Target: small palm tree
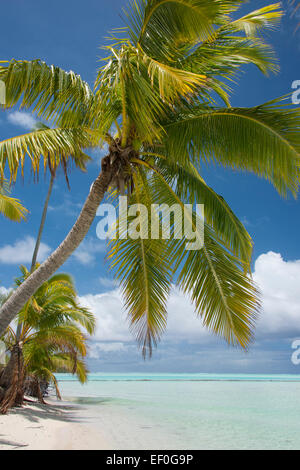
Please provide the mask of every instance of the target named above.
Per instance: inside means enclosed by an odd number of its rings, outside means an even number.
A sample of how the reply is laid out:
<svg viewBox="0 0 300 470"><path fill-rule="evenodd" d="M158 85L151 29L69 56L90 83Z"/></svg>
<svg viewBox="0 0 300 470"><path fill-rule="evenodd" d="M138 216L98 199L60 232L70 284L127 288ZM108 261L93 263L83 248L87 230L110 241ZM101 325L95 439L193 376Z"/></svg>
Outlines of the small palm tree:
<svg viewBox="0 0 300 470"><path fill-rule="evenodd" d="M66 371L77 375L82 384L87 380L87 369L84 361L87 351L84 329L88 334L93 334L95 327L95 318L89 311L78 304L75 287L70 276L66 274L57 274L42 285L19 313L17 322L22 325L20 337L17 339L15 330L10 326L6 330L3 340L11 353L10 360L0 379L0 386L5 390L5 394L2 398L1 412L5 413L9 407L15 404L19 405L23 402L24 382L28 377L35 382L37 393L42 402L42 394L39 385L41 381L52 382L56 389L58 397L60 397L58 386L54 373L60 371ZM16 286L21 285L31 273L23 266L21 266L22 275L16 282Z"/></svg>
<svg viewBox="0 0 300 470"><path fill-rule="evenodd" d="M8 184L6 180L2 180L2 183L0 187L0 213L10 220L20 222L22 219L25 220L26 213L29 212L22 205L18 199L10 197L10 189Z"/></svg>
<svg viewBox="0 0 300 470"><path fill-rule="evenodd" d="M38 172L41 154L48 157L54 167L67 161L69 153L79 158L84 147L108 144L108 154L102 161L101 172L93 184L78 219L65 239L46 261L17 289L0 310L0 334L33 294L68 258L84 239L95 217L99 204L113 187L121 194L128 193L129 204L136 202L148 205L155 203L179 204L200 202L205 204L205 244L202 250L186 251L185 239L158 240L144 239L115 240L110 250L111 263L120 282L132 327L145 353L157 342L165 328L167 316L166 305L171 286L174 281L192 300L205 325L230 343L246 348L251 340L259 303L257 291L249 275L252 244L249 234L222 197L206 184L201 175L201 165L217 162L225 167L251 172L271 182L281 195L296 194L299 186L300 113L279 99L251 108L234 108L229 105L229 84L243 64L253 64L265 74L279 70L273 52L261 36L262 29L274 28L281 17L280 4L269 5L237 19L231 17L243 1L217 0L133 0L125 13L127 24L120 38L113 35L111 43L106 47L107 56L98 72L94 91L77 75L39 61L12 61L0 68L0 78L6 85L6 106L20 105L34 110L42 118L52 120L58 128L43 130L0 143L0 169L8 166L12 180L23 167L26 154L30 155L33 171ZM198 240L203 237L194 226Z"/></svg>

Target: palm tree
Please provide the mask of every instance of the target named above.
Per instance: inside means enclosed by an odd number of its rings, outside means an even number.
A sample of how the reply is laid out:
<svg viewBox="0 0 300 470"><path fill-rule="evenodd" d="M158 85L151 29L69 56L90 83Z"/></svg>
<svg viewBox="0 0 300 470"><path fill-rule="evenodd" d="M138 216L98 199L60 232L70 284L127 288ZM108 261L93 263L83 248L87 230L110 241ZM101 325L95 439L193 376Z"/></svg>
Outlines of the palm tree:
<svg viewBox="0 0 300 470"><path fill-rule="evenodd" d="M8 388L12 390L12 394L7 394L6 403L8 404L12 402L15 391L16 393L15 402L20 404L23 402L24 388L24 366L23 343L22 332L24 327L23 323L19 320L15 333L11 335L12 342L10 348L12 352L10 360L4 373L4 377L10 378L12 382ZM55 378L50 369L41 361L44 355L47 359L50 355L51 351L44 351L39 346L39 350L41 357L36 361L33 369L32 360L28 362L27 369L27 375L30 368L32 369L29 382L39 397L43 402L40 384L41 376L47 383L52 381L56 388L58 396L60 396ZM31 262L30 274L33 272L36 266L38 253L46 219L49 202L52 192L57 169L55 166L53 167L50 159L48 156L48 166L50 173L50 181L46 199L44 203L41 220ZM86 171L86 164L90 157L82 155L77 165L82 171ZM69 188L68 171L68 162L63 162L63 168L67 184ZM50 128L42 123L37 123L34 130L44 130ZM20 383L16 386L17 392L11 387L18 376ZM69 364L71 359L65 356L65 361L69 360ZM7 405L4 405L3 410L7 411ZM14 375L10 372L14 370ZM28 276L28 272L24 279ZM53 356L53 361L56 359Z"/></svg>
<svg viewBox="0 0 300 470"><path fill-rule="evenodd" d="M33 272L37 262L37 258L45 223L47 215L48 207L50 199L53 189L54 182L56 175L57 168L51 166L51 160L48 155L48 166L50 173L50 180L47 195L44 204L40 223L33 254L32 259L30 272ZM42 123L37 123L34 130L42 130L51 129ZM87 159L80 159L81 166L81 170L86 172L86 167ZM69 187L67 171L67 161L63 166L66 180Z"/></svg>
<svg viewBox="0 0 300 470"><path fill-rule="evenodd" d="M52 194L54 183L56 176L57 167L52 165L51 160L48 155L48 166L50 173L50 180L47 195L44 204L41 219L37 236L33 253L32 258L30 272L31 273L33 272L37 263L37 259L41 241L44 228L46 220L47 214L50 198ZM77 165L82 171L86 171L86 165L90 158L83 153L79 159L75 159L75 164L77 161ZM62 162L66 181L70 190L68 175L68 162L63 160ZM36 123L35 130L42 130L51 129L42 123ZM22 326L19 322L16 334L17 341L20 336Z"/></svg>
<svg viewBox="0 0 300 470"><path fill-rule="evenodd" d="M270 181L281 195L297 194L299 183L299 111L279 99L250 108L232 108L229 102L229 84L243 64L253 64L265 74L278 71L278 67L271 47L266 44L261 34L263 29L274 28L281 17L280 4L270 5L234 20L232 16L242 1L218 0L134 0L125 12L127 24L119 38L113 35L106 49L108 55L98 72L94 91L77 75L39 61L12 61L0 68L0 78L6 85L6 107L19 104L35 111L41 118L51 120L57 128L29 134L0 143L0 163L3 171L7 164L13 181L29 153L35 173L39 170L40 155L49 155L50 160L58 164L86 146L108 144L108 155L102 159L101 171L92 186L78 218L68 235L50 257L19 286L0 310L0 333L4 331L12 320L38 288L64 263L84 239L95 217L99 204L112 188L122 194L127 190L130 204L134 202L179 204L200 202L205 204L205 244L202 250L187 251L184 239L159 240L139 239L116 240L110 248L111 265L121 285L132 328L145 354L151 351L165 329L167 317L166 304L173 281L191 298L205 326L232 344L247 348L253 337L253 329L259 305L258 294L249 274L253 241L242 224L221 196L205 183L201 175L201 164L215 162L230 168L251 172ZM196 229L196 235L200 240L202 236Z"/></svg>
<svg viewBox="0 0 300 470"><path fill-rule="evenodd" d="M0 412L5 413L9 407L15 404L20 405L23 401L25 379L29 377L35 383L38 397L43 402L40 387L40 381L52 382L55 386L58 397L60 397L58 386L54 373L60 371L66 371L77 375L82 384L87 380L87 369L84 361L87 351L84 329L88 334L93 334L95 327L95 318L87 309L80 306L76 298L76 292L74 284L70 276L66 274L59 274L52 277L39 288L19 313L17 321L22 325L20 337L17 341L15 329L9 326L6 331L3 340L11 353L9 362L0 378L0 386L4 390ZM21 266L22 276L16 280L16 286L21 285L30 273L25 267Z"/></svg>
<svg viewBox="0 0 300 470"><path fill-rule="evenodd" d="M9 186L6 180L4 178L0 187L0 213L10 220L20 222L22 219L25 220L25 216L28 211L24 208L19 200L15 198L9 197L10 190Z"/></svg>

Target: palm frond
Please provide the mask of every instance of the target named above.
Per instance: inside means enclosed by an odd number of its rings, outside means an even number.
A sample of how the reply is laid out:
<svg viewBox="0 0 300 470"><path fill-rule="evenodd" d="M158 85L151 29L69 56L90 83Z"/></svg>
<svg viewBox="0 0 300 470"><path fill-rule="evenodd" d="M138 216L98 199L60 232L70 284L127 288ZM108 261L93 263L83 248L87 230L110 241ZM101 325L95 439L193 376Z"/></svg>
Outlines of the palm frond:
<svg viewBox="0 0 300 470"><path fill-rule="evenodd" d="M203 204L205 209L205 220L212 228L216 235L233 254L242 260L250 271L250 264L253 244L250 236L245 228L221 195L218 194L210 187L206 183L199 173L196 167L191 162L183 165L167 160L157 161L157 165L166 182L171 186L178 197L186 203L197 204Z"/></svg>
<svg viewBox="0 0 300 470"><path fill-rule="evenodd" d="M178 66L196 73L204 73L208 78L207 86L212 79L212 86L217 77L232 79L243 64L253 64L258 67L261 72L265 74L269 72L277 72L279 68L277 62L276 57L271 47L263 42L261 39L253 38L246 38L219 33L213 41L202 44L194 50L188 56L178 63Z"/></svg>
<svg viewBox="0 0 300 470"><path fill-rule="evenodd" d="M87 129L79 128L64 129L60 128L54 129L46 128L48 129L40 129L21 136L11 138L0 142L0 171L2 178L7 164L10 174L10 180L15 181L20 167L23 176L25 160L26 155L30 158L32 168L35 174L38 174L40 169L40 161L42 158L44 170L50 164L52 168L56 169L59 165L66 166L71 156L75 164L83 169L88 161L90 161L90 157L83 152L82 148L87 148L93 145L91 133Z"/></svg>
<svg viewBox="0 0 300 470"><path fill-rule="evenodd" d="M28 212L28 210L22 206L21 202L17 199L11 197L6 194L4 194L0 189L0 213L10 220L19 222L26 219L26 215Z"/></svg>
<svg viewBox="0 0 300 470"><path fill-rule="evenodd" d="M182 48L185 49L191 45L198 41L203 41L211 35L213 31L213 24L228 11L228 2L220 2L216 1L206 2L203 0L134 0L130 2L129 8L125 13L129 26L129 33L134 45L140 45L148 55L157 60L162 59L165 61L172 62Z"/></svg>
<svg viewBox="0 0 300 470"><path fill-rule="evenodd" d="M156 83L158 88L161 99L166 102L171 103L180 96L184 97L195 92L200 87L206 86L207 78L205 75L196 73L173 67L153 59L141 51L142 55L142 60L148 69L148 74L150 78L152 86ZM139 68L140 70L140 63Z"/></svg>
<svg viewBox="0 0 300 470"><path fill-rule="evenodd" d="M170 243L170 250L169 261L173 267L174 271L178 273L177 283L184 292L189 295L195 307L205 326L219 336L223 337L230 345L238 345L246 349L253 339L253 332L259 307L258 292L253 282L245 272L243 263L236 257L231 255L218 238L210 226L205 223L203 234L196 221L199 216L196 212L191 212L185 215L189 217L196 238L204 246L200 249L186 250L186 244L188 240L184 237L180 238L173 237ZM164 202L169 205L178 204L184 209L184 204L158 171L154 176L155 197L160 203Z"/></svg>
<svg viewBox="0 0 300 470"><path fill-rule="evenodd" d="M282 3L275 3L254 11L230 23L227 27L231 29L234 32L244 31L247 36L254 36L263 29L274 29L277 27L280 20L283 14L282 9Z"/></svg>
<svg viewBox="0 0 300 470"><path fill-rule="evenodd" d="M166 305L171 283L170 270L167 255L167 245L165 240L151 238L143 229L144 215L140 207L141 202L150 206L145 184L141 186L141 176L137 176L135 196L130 203L131 208L135 203L137 211L136 217L132 217L131 223L134 223L140 232L140 236L123 238L125 234L120 226L116 229L121 231L119 236L110 241L110 249L108 257L116 279L120 282L124 300L132 330L136 336L145 358L147 351L151 357L153 345L155 346L166 327L167 314Z"/></svg>
<svg viewBox="0 0 300 470"><path fill-rule="evenodd" d="M35 342L40 345L44 347L54 346L55 348L59 348L66 351L71 351L75 348L82 356L86 356L86 347L83 334L80 329L76 326L70 323L66 323L58 326L53 327L50 329L42 329L36 332L34 338Z"/></svg>
<svg viewBox="0 0 300 470"><path fill-rule="evenodd" d="M135 129L140 141L145 140L151 142L161 134L161 129L158 122L160 117L164 112L164 105L161 99L158 89L152 86L147 67L139 51L127 44L123 44L121 48L117 50L110 48L112 54L107 65L99 69L96 84L97 89L96 94L100 102L107 103L109 108L115 99L122 117L122 142L126 141L129 136L130 127ZM101 116L101 110L98 115ZM118 115L113 118L117 119Z"/></svg>
<svg viewBox="0 0 300 470"><path fill-rule="evenodd" d="M188 153L194 162L205 161L210 162L214 161L231 168L252 172L270 181L281 195L286 195L289 190L296 196L299 187L300 121L300 111L291 106L282 104L282 99L278 99L253 108L233 108L204 110L200 108L198 112L192 109L188 112L176 116L174 122L164 125L167 135L165 142L168 154L175 161L185 159Z"/></svg>
<svg viewBox="0 0 300 470"><path fill-rule="evenodd" d="M52 120L56 124L61 125L60 120L68 114L69 123L78 125L78 121L82 124L84 117L88 110L93 104L94 96L92 91L87 83L82 80L80 76L71 71L67 72L60 68L52 65L48 66L45 62L38 60L29 61L17 60L13 60L4 65L0 65L0 79L5 83L6 89L6 108L11 107L20 102L21 107L30 108L39 116L47 120Z"/></svg>

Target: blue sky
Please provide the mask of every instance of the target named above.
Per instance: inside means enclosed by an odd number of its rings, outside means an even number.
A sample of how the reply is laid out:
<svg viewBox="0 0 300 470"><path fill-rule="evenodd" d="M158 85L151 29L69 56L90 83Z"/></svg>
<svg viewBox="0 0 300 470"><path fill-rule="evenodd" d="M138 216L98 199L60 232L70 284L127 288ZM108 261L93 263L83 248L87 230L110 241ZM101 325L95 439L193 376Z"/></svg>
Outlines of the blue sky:
<svg viewBox="0 0 300 470"><path fill-rule="evenodd" d="M227 201L245 224L255 243L253 261L255 276L263 292L263 309L258 327L256 342L247 355L236 350L229 349L224 343L203 331L200 321L195 319L191 308L178 292L173 292L169 308L170 323L168 332L151 361L144 363L128 330L118 291L109 277L105 260L105 244L96 238L96 220L83 244L62 269L73 274L82 301L94 309L98 319L97 335L92 344L89 362L92 369L98 371L138 371L243 372L287 372L298 373L298 369L290 362L291 341L300 336L300 260L299 235L300 227L299 202L292 199L282 200L268 183L253 176L212 167L204 170L204 177ZM99 47L110 29L124 25L120 15L126 0L113 0L108 1L87 0L83 3L76 0L51 1L25 0L14 0L1 3L0 59L40 59L78 73L92 85L103 52ZM270 43L274 46L281 66L280 74L264 77L253 67L245 67L235 88L231 101L233 106L253 106L290 92L292 82L300 78L299 60L300 56L299 37L294 31L297 21L285 15L280 30L268 34ZM10 287L21 263L29 264L49 179L41 174L39 183L35 185L28 165L24 181L18 180L13 192L31 212L26 223L15 224L1 218L0 257L0 286ZM74 222L91 184L99 172L101 152L95 153L85 175L74 169L70 176L71 192L67 188L62 174L58 176L54 188L41 249L41 256L45 257L58 245ZM33 124L29 114L20 114L18 109L0 113L0 139L27 132ZM266 1L250 1L240 10L241 14L271 3Z"/></svg>

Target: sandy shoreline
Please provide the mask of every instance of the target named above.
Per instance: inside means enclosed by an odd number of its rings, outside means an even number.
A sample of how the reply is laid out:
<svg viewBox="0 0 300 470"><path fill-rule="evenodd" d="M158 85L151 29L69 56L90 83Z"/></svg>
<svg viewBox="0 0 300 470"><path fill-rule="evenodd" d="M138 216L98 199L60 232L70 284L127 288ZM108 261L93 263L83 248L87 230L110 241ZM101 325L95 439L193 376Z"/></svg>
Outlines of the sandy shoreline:
<svg viewBox="0 0 300 470"><path fill-rule="evenodd" d="M66 402L58 402L54 400L47 400L48 405L34 404L26 404L21 408L11 410L6 416L0 415L0 450L93 450L110 449L112 448L101 433L88 423L82 415L80 408Z"/></svg>

